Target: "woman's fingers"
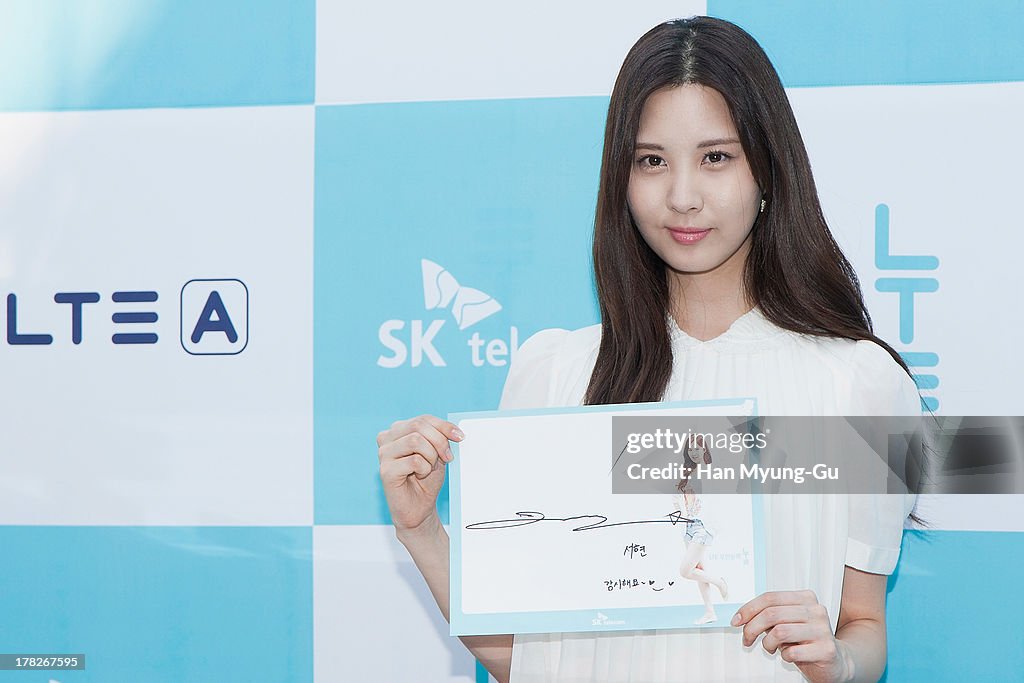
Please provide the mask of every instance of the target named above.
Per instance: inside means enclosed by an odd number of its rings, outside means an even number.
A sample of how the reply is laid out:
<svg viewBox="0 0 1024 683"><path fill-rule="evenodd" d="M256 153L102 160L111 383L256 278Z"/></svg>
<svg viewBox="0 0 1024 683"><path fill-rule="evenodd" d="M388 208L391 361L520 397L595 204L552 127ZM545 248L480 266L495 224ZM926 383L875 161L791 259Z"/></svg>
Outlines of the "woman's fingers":
<svg viewBox="0 0 1024 683"><path fill-rule="evenodd" d="M743 625L743 645L750 645L763 633L780 624L809 623L830 624L826 608L818 603L817 598L813 591L775 591L761 594L741 607L732 623L736 626Z"/></svg>
<svg viewBox="0 0 1024 683"><path fill-rule="evenodd" d="M419 427L423 431L414 431L389 442L384 443L379 449L379 458L381 462L386 460L399 458L414 454L420 454L432 467L439 458L445 462L450 462L452 458L448 439L432 426Z"/></svg>
<svg viewBox="0 0 1024 683"><path fill-rule="evenodd" d="M409 475L414 475L419 479L425 479L436 469L421 454L417 453L381 462L380 473L382 481L385 487L391 486L396 487L404 485Z"/></svg>
<svg viewBox="0 0 1024 683"><path fill-rule="evenodd" d="M743 642L746 647L753 644L760 635L779 625L786 623L804 623L808 616L806 607L797 605L777 606L767 607L749 621L743 628Z"/></svg>
<svg viewBox="0 0 1024 683"><path fill-rule="evenodd" d="M810 643L826 635L822 630L821 624L813 623L781 623L769 629L762 640L762 646L768 653L773 654L781 647L787 649L783 646L805 643ZM831 635L831 629L826 626L827 635Z"/></svg>
<svg viewBox="0 0 1024 683"><path fill-rule="evenodd" d="M392 424L390 428L378 434L377 441L379 447L415 432L420 432L425 435L440 434L444 440L460 441L465 437L455 424L432 415L421 415L410 419L399 421ZM443 446L447 449L447 442Z"/></svg>
<svg viewBox="0 0 1024 683"><path fill-rule="evenodd" d="M386 457L399 457L418 451L433 465L438 455L445 462L450 462L453 458L449 440L460 441L465 437L454 423L429 415L422 415L411 419L396 422L388 429L378 434L377 441L379 448L379 459L382 460ZM419 435L430 444L429 449L414 435Z"/></svg>
<svg viewBox="0 0 1024 683"><path fill-rule="evenodd" d="M379 449L379 458L382 466L388 462L408 457L416 454L426 463L428 467L433 468L434 464L440 457L434 445L424 436L418 432L414 432L386 444Z"/></svg>
<svg viewBox="0 0 1024 683"><path fill-rule="evenodd" d="M465 436L454 423L429 415L422 415L411 419L395 422L390 428L379 433L377 438L381 477L385 485L397 486L404 482L405 478L414 475L419 479L424 479L439 467L453 459L449 440L461 441Z"/></svg>
<svg viewBox="0 0 1024 683"><path fill-rule="evenodd" d="M799 591L768 591L757 596L740 607L733 619L732 625L737 626L748 622L765 608L786 605L817 605L818 601L816 594L810 590L803 590Z"/></svg>
<svg viewBox="0 0 1024 683"><path fill-rule="evenodd" d="M840 656L841 645L834 637L827 609L819 603L813 590L768 592L760 595L742 606L731 622L734 627L744 623L742 637L744 646L751 646L763 632L762 646L770 654L778 653L783 660L795 663L809 681L827 681L840 680L845 671L850 671L850 663Z"/></svg>
<svg viewBox="0 0 1024 683"><path fill-rule="evenodd" d="M784 661L798 664L805 663L832 662L837 656L837 643L832 639L820 641L781 647L780 656Z"/></svg>

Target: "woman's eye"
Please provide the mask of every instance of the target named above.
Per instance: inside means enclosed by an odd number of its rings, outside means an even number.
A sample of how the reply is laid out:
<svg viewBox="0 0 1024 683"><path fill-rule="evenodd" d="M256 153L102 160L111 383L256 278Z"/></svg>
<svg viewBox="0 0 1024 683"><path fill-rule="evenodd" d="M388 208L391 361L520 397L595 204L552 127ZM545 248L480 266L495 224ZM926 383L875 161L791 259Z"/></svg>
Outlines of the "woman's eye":
<svg viewBox="0 0 1024 683"><path fill-rule="evenodd" d="M640 158L638 162L641 166L654 167L656 168L664 166L664 159L656 155L647 155Z"/></svg>
<svg viewBox="0 0 1024 683"><path fill-rule="evenodd" d="M720 163L731 157L727 154L720 151L713 151L705 154L705 160L711 164L715 165Z"/></svg>

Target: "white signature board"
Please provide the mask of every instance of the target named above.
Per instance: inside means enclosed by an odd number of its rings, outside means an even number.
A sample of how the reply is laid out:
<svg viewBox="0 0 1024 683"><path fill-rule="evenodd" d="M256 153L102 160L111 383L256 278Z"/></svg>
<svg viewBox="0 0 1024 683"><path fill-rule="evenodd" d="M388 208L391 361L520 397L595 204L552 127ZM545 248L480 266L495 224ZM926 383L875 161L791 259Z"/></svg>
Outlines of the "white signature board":
<svg viewBox="0 0 1024 683"><path fill-rule="evenodd" d="M451 631L452 635L717 627L725 626L737 607L764 591L764 555L760 497L756 494L700 495L700 515L688 513L681 493L613 494L612 471L622 472L620 444L613 444L612 421L614 416L755 416L757 403L751 399L724 400L580 407L576 408L462 413L448 416L466 433L463 442L453 445L455 460L449 465L451 513ZM681 575L684 560L699 556L697 568L716 580L708 592L717 620L701 624L709 612L696 579ZM707 534L690 522L696 518Z"/></svg>

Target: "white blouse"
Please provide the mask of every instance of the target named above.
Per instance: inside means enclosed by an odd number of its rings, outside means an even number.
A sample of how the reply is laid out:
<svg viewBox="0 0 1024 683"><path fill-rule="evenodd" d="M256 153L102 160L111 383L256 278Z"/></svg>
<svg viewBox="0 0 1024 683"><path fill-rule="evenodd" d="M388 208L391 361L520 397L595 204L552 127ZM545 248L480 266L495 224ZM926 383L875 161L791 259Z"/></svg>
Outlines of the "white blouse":
<svg viewBox="0 0 1024 683"><path fill-rule="evenodd" d="M872 342L807 336L777 328L756 307L736 320L723 335L704 342L689 336L672 322L673 371L663 400L713 399L756 396L760 415L919 415L922 408L915 383L883 348ZM743 648L739 627L590 633L523 634L514 637L511 673L512 683L731 681L803 681L796 666L764 651L759 640L751 648ZM767 590L813 590L830 615L833 631L837 624L845 565L875 574L891 574L898 560L904 521L914 505L913 496L780 494L763 496L766 547L771 549L766 559ZM598 353L600 325L574 330L549 329L536 333L519 348L507 378L500 405L502 409L581 406ZM727 625L733 614L719 613L720 622Z"/></svg>

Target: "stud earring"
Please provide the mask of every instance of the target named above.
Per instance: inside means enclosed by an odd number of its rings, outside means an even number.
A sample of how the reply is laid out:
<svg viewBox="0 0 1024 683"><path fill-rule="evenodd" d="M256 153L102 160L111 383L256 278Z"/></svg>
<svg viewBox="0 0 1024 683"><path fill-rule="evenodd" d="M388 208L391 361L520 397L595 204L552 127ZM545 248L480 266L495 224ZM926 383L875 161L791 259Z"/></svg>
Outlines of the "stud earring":
<svg viewBox="0 0 1024 683"><path fill-rule="evenodd" d="M760 203L760 209L759 213L763 213L765 210L766 204L766 200L762 198L761 202Z"/></svg>

